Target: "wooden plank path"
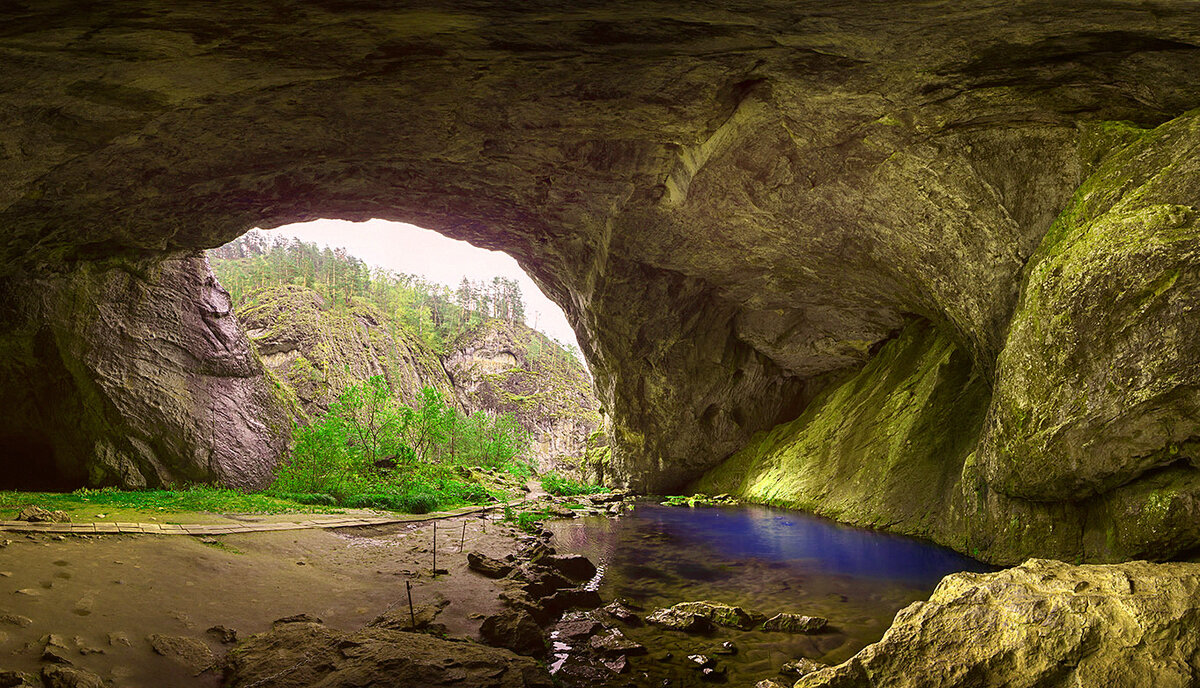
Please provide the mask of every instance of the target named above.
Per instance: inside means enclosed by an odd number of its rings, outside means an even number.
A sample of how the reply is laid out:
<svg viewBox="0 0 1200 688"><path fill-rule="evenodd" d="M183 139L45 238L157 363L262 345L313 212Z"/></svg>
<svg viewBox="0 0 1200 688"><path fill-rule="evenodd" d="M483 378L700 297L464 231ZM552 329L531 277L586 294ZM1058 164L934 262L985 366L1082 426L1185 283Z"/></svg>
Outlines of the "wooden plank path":
<svg viewBox="0 0 1200 688"><path fill-rule="evenodd" d="M0 521L0 530L19 532L37 532L59 534L146 534L169 535L220 535L245 533L374 526L432 521L479 513L487 510L504 509L505 503L482 506L469 506L442 512L385 516L352 516L324 518L310 518L300 521L265 523L179 524L159 523L94 522L88 523L52 523L17 521ZM515 500L506 504L512 506L520 505L523 500Z"/></svg>

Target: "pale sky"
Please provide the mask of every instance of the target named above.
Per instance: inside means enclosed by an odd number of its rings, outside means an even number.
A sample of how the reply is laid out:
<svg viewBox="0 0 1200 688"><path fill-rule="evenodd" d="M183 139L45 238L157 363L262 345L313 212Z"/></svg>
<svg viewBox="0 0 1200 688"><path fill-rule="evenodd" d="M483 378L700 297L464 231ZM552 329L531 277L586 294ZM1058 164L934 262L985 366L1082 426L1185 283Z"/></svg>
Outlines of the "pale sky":
<svg viewBox="0 0 1200 688"><path fill-rule="evenodd" d="M408 224L381 220L358 222L323 219L309 222L287 225L266 231L273 235L285 235L322 246L340 247L372 266L419 275L430 281L438 282L455 289L463 277L477 281L489 281L496 276L512 278L519 282L526 305L526 320L527 324L564 343L578 346L576 338L561 309L544 295L513 258L501 252L477 248L466 242L448 238L436 232Z"/></svg>

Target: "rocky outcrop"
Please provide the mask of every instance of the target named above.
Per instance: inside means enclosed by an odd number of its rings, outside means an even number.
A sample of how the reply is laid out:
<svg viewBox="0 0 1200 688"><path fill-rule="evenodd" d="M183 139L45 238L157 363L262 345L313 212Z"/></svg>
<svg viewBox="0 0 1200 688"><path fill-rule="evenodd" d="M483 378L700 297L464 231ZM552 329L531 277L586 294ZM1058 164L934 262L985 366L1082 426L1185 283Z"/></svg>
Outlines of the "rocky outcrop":
<svg viewBox="0 0 1200 688"><path fill-rule="evenodd" d="M804 415L837 425L836 465L813 460L789 485L830 476L829 489L776 497L906 530L953 528L942 540L970 550L1067 552L1086 539L1089 559L1156 548L1174 552L1191 542L1192 349L1186 335L1193 169L1183 156L1197 135L1180 115L1200 105L1200 18L1185 4L998 3L987 0L912 5L771 0L740 7L667 1L608 7L550 6L515 14L508 3L425 3L419 9L322 1L196 7L135 0L132 4L6 3L0 46L12 68L0 75L0 111L10 126L0 133L0 271L18 293L44 281L78 285L124 261L142 265L222 243L249 228L321 217L406 220L513 255L569 314L614 427L605 478L650 491L673 491L745 446L753 435ZM104 395L87 395L55 414L109 418L76 434L102 438L103 475L192 474L202 441L118 430L120 410L100 412ZM41 396L5 391L11 407L42 409L76 379L50 337L14 346L12 379L35 379ZM179 322L138 318L121 315L145 334L120 343L129 361L148 360ZM871 362L912 322L932 328L923 348L895 345L918 359L891 374ZM36 452L61 440L37 430L69 424L16 421L6 433ZM198 397L181 386L154 391L168 408ZM850 427L876 411L909 426ZM895 507L866 508L905 485L916 488ZM833 420L833 399L855 406L846 425ZM900 408L905 391L934 405L919 411ZM969 432L943 432L919 425L946 418ZM884 476L882 489L842 481ZM63 323L49 330L104 338ZM851 452L855 438L883 455ZM167 423L172 429L202 427L192 419ZM63 465L85 466L77 451ZM885 455L889 470L867 465ZM1106 518L1112 530L1089 535Z"/></svg>
<svg viewBox="0 0 1200 688"><path fill-rule="evenodd" d="M423 343L389 321L388 317L371 304L355 299L349 303L330 304L317 291L294 285L285 285L252 292L238 308L238 316L265 366L292 389L306 414L321 414L350 385L376 375L384 376L395 393L410 403L417 398L422 387L432 387L453 405L458 398L441 362Z"/></svg>
<svg viewBox="0 0 1200 688"><path fill-rule="evenodd" d="M286 446L290 427L276 388L268 378L234 317L228 294L216 283L203 256L121 265L109 269L85 268L68 275L7 281L2 291L9 305L4 318L9 326L0 337L6 360L0 371L9 408L0 422L0 436L15 438L18 449L4 460L44 467L26 487L55 487L116 485L131 488L214 481L240 487L264 486ZM5 479L21 478L22 468L10 465Z"/></svg>
<svg viewBox="0 0 1200 688"><path fill-rule="evenodd" d="M446 369L465 407L470 411L483 410L495 413L511 413L530 435L532 453L542 469L558 468L559 464L577 465L588 448L588 439L601 425L599 406L587 371L581 362L554 341L522 324L492 318L460 337L445 360Z"/></svg>
<svg viewBox="0 0 1200 688"><path fill-rule="evenodd" d="M1118 561L1131 558L1167 559L1200 545L1200 470L1196 469L1200 425L1195 388L1200 355L1190 334L1200 328L1191 303L1200 278L1194 210L1183 202L1200 197L1200 171L1194 163L1200 113L1187 114L1147 133L1124 126L1094 131L1095 168L1031 261L1022 297L994 375L988 376L954 338L937 325L915 321L882 348L867 366L814 401L798 419L765 435L700 481L699 489L730 492L751 500L810 509L846 521L924 536L997 563L1017 563L1032 554L1087 561Z"/></svg>
<svg viewBox="0 0 1200 688"><path fill-rule="evenodd" d="M421 634L378 628L368 628L352 633L335 630L316 623L290 623L277 626L269 632L253 636L237 646L229 655L225 685L234 688L268 685L278 688L320 686L331 688L351 688L385 676L390 686L477 686L481 688L551 688L554 684L544 668L531 659L518 656L509 651L469 642L453 642Z"/></svg>
<svg viewBox="0 0 1200 688"><path fill-rule="evenodd" d="M1097 566L1072 566L1059 562L1032 560L1020 566L992 574L958 573L944 579L927 602L917 602L901 611L883 638L840 665L807 673L795 684L796 688L868 688L873 686L943 688L989 685L1016 688L1064 688L1068 686L1113 685L1150 688L1194 686L1200 672L1200 641L1195 632L1200 616L1195 600L1200 591L1200 564L1153 565L1142 562Z"/></svg>

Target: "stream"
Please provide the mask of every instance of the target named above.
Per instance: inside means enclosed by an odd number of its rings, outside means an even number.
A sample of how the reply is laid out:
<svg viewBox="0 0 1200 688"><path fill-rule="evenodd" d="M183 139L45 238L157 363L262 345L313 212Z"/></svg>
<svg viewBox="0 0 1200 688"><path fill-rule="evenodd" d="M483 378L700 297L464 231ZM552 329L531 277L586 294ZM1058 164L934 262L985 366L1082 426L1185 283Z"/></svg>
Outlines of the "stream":
<svg viewBox="0 0 1200 688"><path fill-rule="evenodd" d="M812 635L720 628L710 635L691 635L650 626L621 628L628 636L649 648L649 656L630 659L630 670L622 679L614 676L611 685L700 685L698 673L686 656L703 652L718 660L730 685L752 685L763 678L774 677L785 661L802 656L829 664L840 663L883 635L897 611L915 601L927 598L944 575L959 571L987 572L997 569L926 541L843 525L800 512L753 506L699 508L669 507L641 502L618 518L590 517L546 523L558 551L585 554L600 568L598 589L605 600L623 600L643 608L639 615L683 601L714 600L770 616L783 611L828 618L826 630ZM719 654L718 649L727 641L736 645L737 654Z"/></svg>

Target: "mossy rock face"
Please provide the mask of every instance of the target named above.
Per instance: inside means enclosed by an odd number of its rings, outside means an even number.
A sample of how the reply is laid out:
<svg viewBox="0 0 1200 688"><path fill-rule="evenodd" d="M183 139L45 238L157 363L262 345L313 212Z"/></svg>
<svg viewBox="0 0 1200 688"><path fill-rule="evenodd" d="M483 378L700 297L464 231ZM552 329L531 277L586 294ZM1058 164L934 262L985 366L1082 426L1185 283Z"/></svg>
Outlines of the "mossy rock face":
<svg viewBox="0 0 1200 688"><path fill-rule="evenodd" d="M1195 633L1196 599L1200 592L1200 564L1155 565L1144 562L1097 566L1072 566L1058 561L1030 560L1020 566L991 574L958 573L945 577L928 601L917 602L900 611L884 637L841 664L804 675L794 688L857 688L879 684L880 676L893 688L964 687L984 684L1028 688L1102 685L1181 688L1194 685L1194 667L1200 652L1200 637Z"/></svg>
<svg viewBox="0 0 1200 688"><path fill-rule="evenodd" d="M992 396L986 382L974 372L968 356L934 326L917 320L884 346L862 371L818 397L798 419L756 436L748 446L699 480L695 487L706 492L727 492L744 500L812 511L845 522L924 537L996 564L1015 564L1033 555L1052 556L1069 561L1117 561L1132 558L1167 559L1200 545L1200 472L1186 466L1174 467L1086 500L1047 502L1017 498L991 488L978 458L978 444Z"/></svg>
<svg viewBox="0 0 1200 688"><path fill-rule="evenodd" d="M592 381L583 363L555 342L522 323L491 319L466 332L455 341L443 363L465 408L470 411L483 410L498 414L511 413L530 435L532 453L542 469L579 468L603 460L596 452L607 444L606 437L592 437L601 431L601 416Z"/></svg>
<svg viewBox="0 0 1200 688"><path fill-rule="evenodd" d="M1040 501L1081 500L1130 482L1150 470L1172 464L1200 464L1200 309L1200 179L1200 112L1194 112L1138 136L1103 161L1079 189L1030 261L1023 293L997 365L995 395L979 456L990 486L1012 496Z"/></svg>
<svg viewBox="0 0 1200 688"><path fill-rule="evenodd" d="M305 415L321 414L349 386L375 375L383 375L397 396L409 403L427 386L437 389L445 399L455 402L457 396L439 358L416 337L374 306L359 299L328 301L315 291L298 285L285 285L258 290L246 295L237 315L266 366L294 393Z"/></svg>

